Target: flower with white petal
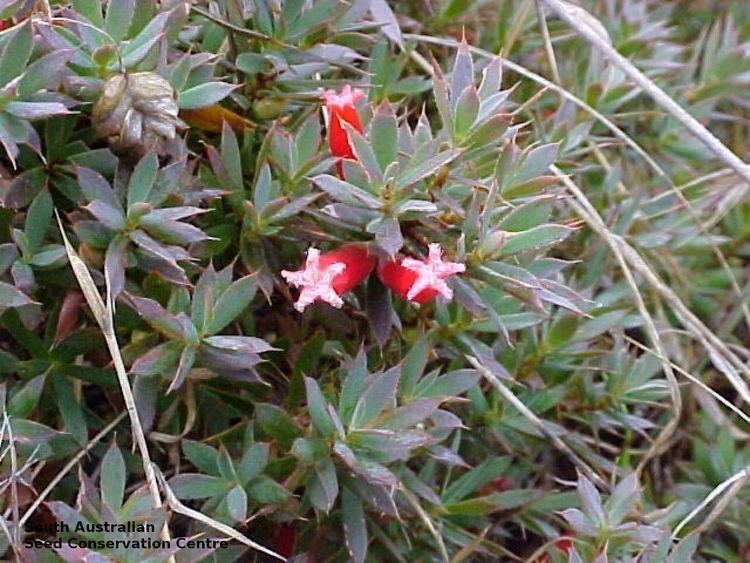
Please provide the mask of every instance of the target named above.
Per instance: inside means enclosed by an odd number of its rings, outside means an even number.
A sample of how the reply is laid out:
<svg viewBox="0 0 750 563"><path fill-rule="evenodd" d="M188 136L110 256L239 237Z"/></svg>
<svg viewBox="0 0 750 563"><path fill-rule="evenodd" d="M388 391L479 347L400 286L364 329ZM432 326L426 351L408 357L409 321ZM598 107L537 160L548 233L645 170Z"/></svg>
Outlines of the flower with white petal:
<svg viewBox="0 0 750 563"><path fill-rule="evenodd" d="M311 247L308 251L305 266L301 271L282 271L281 274L288 282L301 290L297 301L294 306L297 311L302 312L309 305L316 301L322 301L339 308L343 305L343 301L333 286L334 279L345 271L347 264L336 262L321 266L320 261L320 251Z"/></svg>

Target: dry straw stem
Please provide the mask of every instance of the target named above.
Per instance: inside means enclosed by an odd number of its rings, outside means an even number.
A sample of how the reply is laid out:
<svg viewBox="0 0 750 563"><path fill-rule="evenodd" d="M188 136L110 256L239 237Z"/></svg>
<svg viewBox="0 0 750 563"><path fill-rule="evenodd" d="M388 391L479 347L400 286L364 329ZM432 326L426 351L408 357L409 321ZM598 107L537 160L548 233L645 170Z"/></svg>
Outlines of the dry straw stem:
<svg viewBox="0 0 750 563"><path fill-rule="evenodd" d="M64 477L91 449L95 445L121 422L128 413L124 411L116 417L95 436L87 442L86 446L75 455L68 462L55 476L38 496L20 519L20 526L23 526L45 499L47 498L54 488Z"/></svg>
<svg viewBox="0 0 750 563"><path fill-rule="evenodd" d="M152 499L155 508L162 508L162 502L139 415L137 411L133 394L115 334L112 312L112 303L108 293L108 303L105 305L86 265L77 254L69 242L57 210L55 210L57 221L70 263L79 285L94 316L102 331L113 362L131 424L131 429L141 457L145 475ZM166 521L161 532L161 538L166 541L170 541L168 524ZM174 557L170 556L170 561L174 561Z"/></svg>
<svg viewBox="0 0 750 563"><path fill-rule="evenodd" d="M561 81L554 51L545 16L543 7L540 0L535 0L536 9L542 35L544 42L546 53L551 72L555 82L560 83Z"/></svg>
<svg viewBox="0 0 750 563"><path fill-rule="evenodd" d="M0 514L0 527L6 536L10 545L14 545L14 540L12 535L10 531L7 526L6 519ZM4 439L6 431L9 425L7 416L4 416L2 424L0 427L0 447ZM4 452L0 452L0 462L4 459L6 451L2 451ZM9 442L9 447L7 451L13 446L12 442Z"/></svg>
<svg viewBox="0 0 750 563"><path fill-rule="evenodd" d="M697 506L684 518L680 522L674 529L672 535L672 539L677 539L679 533L687 524L691 520L727 489L730 489L720 500L708 516L705 521L698 526L697 531L707 528L720 514L737 494L747 481L750 480L750 466L748 466L721 483L711 491L701 503Z"/></svg>
<svg viewBox="0 0 750 563"><path fill-rule="evenodd" d="M417 513L420 519L425 525L430 533L436 541L441 558L444 563L449 563L450 559L442 537L439 531L437 530L429 516L422 507L414 494L410 490L405 487L400 487L399 490Z"/></svg>
<svg viewBox="0 0 750 563"><path fill-rule="evenodd" d="M286 558L275 552L251 540L236 530L227 525L217 521L195 510L188 507L181 503L169 486L158 467L154 466L153 470L157 476L165 493L166 499L169 506L173 512L186 516L202 523L230 537L255 550L259 551L282 561L286 561Z"/></svg>
<svg viewBox="0 0 750 563"><path fill-rule="evenodd" d="M741 309L745 318L746 325L750 328L750 310L745 303L740 286L724 255L717 245L711 243L711 248L731 282L732 289L741 303ZM555 82L561 82L554 53L554 49L551 41L541 0L537 0L537 13L545 45L547 56ZM611 50L611 45L606 30L600 23L587 13L585 13L586 17L581 17L583 10L577 6L568 7L568 13L573 10L572 20L583 22L586 27L592 30ZM677 197L699 229L702 234L708 236L708 226L704 224L691 203L666 175L662 176L673 195ZM594 145L595 155L605 167L610 168L608 163L599 149Z"/></svg>
<svg viewBox="0 0 750 563"><path fill-rule="evenodd" d="M561 0L541 0L544 4L627 75L660 106L681 123L721 160L746 181L750 183L750 167L730 150L715 136L629 61L617 51L594 23L599 21L579 7ZM583 11L588 17L580 17ZM743 193L747 190L747 186L743 186Z"/></svg>
<svg viewBox="0 0 750 563"><path fill-rule="evenodd" d="M750 329L750 310L745 302L743 291L724 254L718 246L712 243L710 247L728 278L735 297L740 304L740 309L744 317L746 326ZM670 192L674 194L687 211L689 216L698 228L701 234L710 239L709 227L704 223L691 202L685 196L671 181L669 185ZM610 164L602 152L597 146L592 144L595 156L605 169L609 172L612 168ZM629 194L630 190L621 182L617 182L625 192Z"/></svg>
<svg viewBox="0 0 750 563"><path fill-rule="evenodd" d="M473 356L465 355L468 362L499 391L501 395L519 411L532 425L538 431L551 442L553 446L566 456L591 481L595 483L603 490L609 492L612 488L599 475L566 444L546 427L541 419L535 414L498 379L491 371L486 368Z"/></svg>
<svg viewBox="0 0 750 563"><path fill-rule="evenodd" d="M750 403L750 391L740 372L750 379L750 370L734 352L700 320L656 274L636 250L621 237L610 232L597 212L580 189L565 175L553 165L552 170L575 196L575 200L569 200L571 204L591 228L607 243L614 242L619 252L630 267L636 272L660 295L673 311L676 316L693 337L705 347L715 367L724 374L744 401Z"/></svg>
<svg viewBox="0 0 750 563"><path fill-rule="evenodd" d="M673 363L667 358L659 355L657 352L634 339L629 336L625 335L625 339L631 344L652 355L663 362L669 362L673 370L682 375L691 382L696 385L745 421L750 427L750 416L749 416L720 394L711 388L705 383L679 366Z"/></svg>
<svg viewBox="0 0 750 563"><path fill-rule="evenodd" d="M17 454L15 446L15 440L7 411L3 410L3 435L6 431L8 435L11 466L10 483L10 496L13 520L12 539L12 544L15 551L20 546L21 534L21 529L19 513L19 503L17 486L18 470L18 465Z"/></svg>

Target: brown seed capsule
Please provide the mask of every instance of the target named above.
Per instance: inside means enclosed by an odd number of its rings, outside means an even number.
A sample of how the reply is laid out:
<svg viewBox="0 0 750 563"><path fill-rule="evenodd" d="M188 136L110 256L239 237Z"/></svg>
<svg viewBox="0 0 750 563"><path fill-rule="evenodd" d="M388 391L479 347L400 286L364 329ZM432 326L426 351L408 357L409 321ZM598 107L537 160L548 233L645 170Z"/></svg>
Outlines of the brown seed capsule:
<svg viewBox="0 0 750 563"><path fill-rule="evenodd" d="M92 117L94 129L97 135L107 139L114 149L133 151L139 155L153 149L160 154L172 153L172 146L177 136L177 130L185 128L186 124L178 118L178 108L174 90L169 82L154 72L141 72L131 74L117 74L106 82L99 98L93 108Z"/></svg>

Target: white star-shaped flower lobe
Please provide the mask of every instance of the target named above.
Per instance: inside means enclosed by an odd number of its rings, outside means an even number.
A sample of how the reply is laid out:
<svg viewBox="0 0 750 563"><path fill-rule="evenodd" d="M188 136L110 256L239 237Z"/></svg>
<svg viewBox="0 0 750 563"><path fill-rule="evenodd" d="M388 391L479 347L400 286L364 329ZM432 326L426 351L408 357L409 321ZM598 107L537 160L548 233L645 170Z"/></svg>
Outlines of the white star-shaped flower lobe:
<svg viewBox="0 0 750 563"><path fill-rule="evenodd" d="M294 306L299 312L303 312L307 306L318 300L323 301L335 307L339 308L343 305L343 301L333 288L332 281L346 269L346 264L338 262L330 264L324 269L320 269L320 251L311 247L308 251L305 266L302 270L292 272L284 270L280 273L289 283L300 289L300 294Z"/></svg>
<svg viewBox="0 0 750 563"><path fill-rule="evenodd" d="M321 96L326 105L331 106L335 106L339 108L343 108L346 106L353 106L358 100L364 96L364 92L359 89L352 89L350 85L345 85L339 93L334 90L327 90Z"/></svg>
<svg viewBox="0 0 750 563"><path fill-rule="evenodd" d="M442 250L439 244L429 244L429 250L428 257L423 261L410 258L405 258L400 265L416 273L417 277L407 294L407 299L412 300L426 289L431 289L448 299L452 299L452 291L445 282L444 279L452 275L465 271L465 265L453 262L446 262L442 260Z"/></svg>

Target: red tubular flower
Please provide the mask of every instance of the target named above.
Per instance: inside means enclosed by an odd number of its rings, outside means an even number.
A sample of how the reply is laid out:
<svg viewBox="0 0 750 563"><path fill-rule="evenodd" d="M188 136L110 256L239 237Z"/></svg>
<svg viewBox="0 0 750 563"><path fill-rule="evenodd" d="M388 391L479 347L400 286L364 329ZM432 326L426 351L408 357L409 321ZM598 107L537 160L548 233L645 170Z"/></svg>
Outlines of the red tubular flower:
<svg viewBox="0 0 750 563"><path fill-rule="evenodd" d="M354 105L364 94L361 90L352 88L346 84L339 94L333 90L329 90L323 93L322 98L325 103L329 118L328 129L328 139L331 154L335 157L350 159L356 158L349 141L348 133L341 122L345 122L361 134L363 130L358 114ZM339 175L343 178L343 166L340 160L336 164Z"/></svg>
<svg viewBox="0 0 750 563"><path fill-rule="evenodd" d="M356 244L343 246L330 252L321 254L319 250L312 248L308 250L305 266L301 271L282 271L281 274L288 282L301 290L295 307L300 313L309 305L316 301L322 301L339 308L343 305L343 301L339 296L351 290L365 279L374 268L376 260L368 252L364 245Z"/></svg>
<svg viewBox="0 0 750 563"><path fill-rule="evenodd" d="M430 244L428 257L423 260L399 257L395 260L381 262L378 271L378 275L383 284L390 288L394 293L407 300L419 303L425 303L435 298L439 293L448 299L452 299L452 291L444 281L447 277L465 271L465 265L458 263L442 261L442 251L439 244Z"/></svg>

